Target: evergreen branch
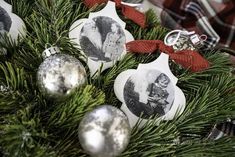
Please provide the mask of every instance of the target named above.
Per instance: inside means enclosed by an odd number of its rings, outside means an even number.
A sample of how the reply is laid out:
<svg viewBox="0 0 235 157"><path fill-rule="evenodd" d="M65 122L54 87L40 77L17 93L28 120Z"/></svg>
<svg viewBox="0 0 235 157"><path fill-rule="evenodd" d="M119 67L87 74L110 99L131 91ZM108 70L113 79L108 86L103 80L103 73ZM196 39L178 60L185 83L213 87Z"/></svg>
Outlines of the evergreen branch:
<svg viewBox="0 0 235 157"><path fill-rule="evenodd" d="M156 118L152 120L150 120L143 126L141 128L140 123L137 124L132 131L132 134L130 142L127 149L122 155L124 157L136 155L135 156L145 157L148 156L148 157L163 156L167 156L173 154L175 145L178 143L179 133L176 126L175 127L174 122L163 122L159 123L156 116Z"/></svg>
<svg viewBox="0 0 235 157"><path fill-rule="evenodd" d="M187 106L184 112L180 117L177 122L177 126L181 133L182 133L186 136L191 136L192 134L193 138L196 134L198 137L202 136L206 134L208 130L206 128L211 126L215 124L215 122L221 121L233 113L234 113L228 105L235 103L234 99L230 99L231 103L225 104L223 97L218 89L212 89L208 86L203 85L199 90L192 101L187 103Z"/></svg>
<svg viewBox="0 0 235 157"><path fill-rule="evenodd" d="M88 112L95 107L100 105L104 103L105 99L105 96L103 92L97 89L90 85L88 85L84 88L80 88L67 102L68 103L62 103L56 104L54 111L53 113L52 111L48 124L48 126L52 126L62 128L69 128L78 126L79 122L86 112Z"/></svg>
<svg viewBox="0 0 235 157"><path fill-rule="evenodd" d="M35 0L5 0L5 1L13 6L13 13L17 14L19 16L24 20L24 18L31 14L33 7L32 9L33 4L34 6Z"/></svg>
<svg viewBox="0 0 235 157"><path fill-rule="evenodd" d="M16 43L16 41L13 40L9 35L5 34L0 34L0 48L1 46L0 51L0 61L4 62L4 61L8 60L12 57L14 53L16 53L19 47ZM21 42L20 41L20 40L19 38L17 42Z"/></svg>
<svg viewBox="0 0 235 157"><path fill-rule="evenodd" d="M76 156L83 157L88 157L88 156L82 149L81 145L80 145L77 133L77 129L73 129L63 133L62 139L58 138L58 139L55 143L54 150L58 150L57 155L57 157L78 157Z"/></svg>
<svg viewBox="0 0 235 157"><path fill-rule="evenodd" d="M148 55L128 55L118 62L111 68L104 71L96 76L89 78L89 85L78 89L67 101L61 102L56 102L49 100L45 100L38 92L36 85L36 72L38 67L42 61L41 53L45 48L45 44L49 43L60 47L63 53L67 53L73 55L79 59L82 55L79 49L78 51L68 37L69 29L72 23L77 20L83 18L87 18L90 12L100 10L104 5L88 9L81 1L73 0L40 0L36 1L24 0L11 0L14 12L23 18L26 22L28 33L26 37L17 45L8 38L0 46L4 47L8 52L7 56L2 56L0 59L9 61L0 65L0 80L2 84L12 88L11 92L4 93L0 93L0 111L1 115L0 132L1 137L0 142L1 150L5 156L47 156L52 157L59 156L64 157L87 156L80 146L77 134L77 129L80 121L84 115L95 107L105 103L107 103L118 106L120 103L115 96L113 90L113 84L116 77L122 72L128 69L135 68L141 63L147 63L156 59L159 55L159 53ZM181 116L171 121L158 123L155 119L150 121L141 128L135 127L132 131L130 144L122 156L141 156L145 157L166 156L232 156L234 151L234 138L225 138L215 141L210 141L205 139L211 126L218 122L222 121L228 117L234 117L235 105L235 97L232 91L235 85L234 77L230 76L231 66L228 58L218 51L202 52L212 65L209 69L199 73L192 73L170 61L170 65L173 72L179 78L178 86L183 89L187 99L187 105L185 110ZM148 11L147 16L149 26L143 29L121 15L122 19L127 22L127 28L133 35L137 39L144 39L148 40L163 39L167 31L167 29L161 27L153 11Z"/></svg>
<svg viewBox="0 0 235 157"><path fill-rule="evenodd" d="M4 63L6 64L0 64L0 71L1 75L0 75L2 78L1 77L1 82L9 87L10 87L14 90L20 89L27 88L26 77L25 79L25 74L24 70L14 66L14 65L8 62Z"/></svg>
<svg viewBox="0 0 235 157"><path fill-rule="evenodd" d="M0 98L0 112L2 117L5 114L13 113L19 109L20 109L28 104L33 104L35 99L34 100L35 95L38 95L33 90L33 85L30 76L26 74L23 68L19 68L12 64L12 63L7 62L4 64L5 63L0 64L0 81L1 85ZM29 92L30 90L34 92Z"/></svg>
<svg viewBox="0 0 235 157"><path fill-rule="evenodd" d="M1 135L0 143L2 148L3 148L5 156L16 157L20 156L25 157L29 157L34 153L38 155L36 156L41 156L44 154L48 154L48 151L42 150L44 149L49 150L48 148L41 146L39 142L43 139L47 139L47 135L43 130L41 125L40 127L40 120L37 116L33 116L29 107L26 108L20 111L17 114L13 116L9 116L5 117L4 123L0 125Z"/></svg>
<svg viewBox="0 0 235 157"><path fill-rule="evenodd" d="M175 155L177 155L179 157L197 157L201 156L212 157L224 157L233 156L234 154L235 149L234 146L235 139L233 138L223 138L218 140L212 141L208 140L202 141L192 141L184 143L180 145L176 148L176 152Z"/></svg>

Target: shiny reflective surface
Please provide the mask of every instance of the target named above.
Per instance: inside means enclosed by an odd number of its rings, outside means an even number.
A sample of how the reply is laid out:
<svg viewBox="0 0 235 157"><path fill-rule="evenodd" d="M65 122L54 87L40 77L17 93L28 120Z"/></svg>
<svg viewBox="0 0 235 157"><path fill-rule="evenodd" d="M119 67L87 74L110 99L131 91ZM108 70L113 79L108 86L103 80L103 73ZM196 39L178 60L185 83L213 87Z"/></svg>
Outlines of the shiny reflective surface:
<svg viewBox="0 0 235 157"><path fill-rule="evenodd" d="M117 108L109 105L104 105L100 107L85 115L80 124L79 129L79 137L80 143L84 149L87 153L94 157L112 157L120 155L124 151L127 146L129 142L130 135L131 129L127 118L123 112Z"/></svg>
<svg viewBox="0 0 235 157"><path fill-rule="evenodd" d="M65 54L55 54L45 59L43 63L40 66L38 70L37 75L38 85L42 93L48 97L56 98L60 99L64 98L70 94L78 87L85 83L86 79L86 73L85 69L81 63L80 62L80 61L73 57Z"/></svg>

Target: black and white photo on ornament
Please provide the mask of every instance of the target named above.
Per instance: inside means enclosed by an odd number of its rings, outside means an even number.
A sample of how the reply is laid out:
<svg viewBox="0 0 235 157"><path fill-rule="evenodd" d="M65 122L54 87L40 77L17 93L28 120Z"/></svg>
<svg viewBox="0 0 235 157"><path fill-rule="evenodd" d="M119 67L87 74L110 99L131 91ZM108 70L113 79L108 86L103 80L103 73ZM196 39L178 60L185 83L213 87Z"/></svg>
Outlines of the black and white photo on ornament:
<svg viewBox="0 0 235 157"><path fill-rule="evenodd" d="M81 30L80 37L79 36L80 45L86 56L95 61L101 61L108 62L116 60L121 56L125 49L125 47L126 39L124 31L121 26L121 25L111 18L103 16L100 16L87 20Z"/></svg>
<svg viewBox="0 0 235 157"><path fill-rule="evenodd" d="M0 42L4 42L4 38L3 36L10 31L10 30L12 23L12 22L11 18L5 9L0 6ZM0 55L5 55L7 54L7 50L4 48L0 48Z"/></svg>
<svg viewBox="0 0 235 157"><path fill-rule="evenodd" d="M0 6L0 33L1 35L7 32L9 32L12 24L12 22L11 18L5 9Z"/></svg>
<svg viewBox="0 0 235 157"><path fill-rule="evenodd" d="M174 87L169 77L165 74L157 70L149 70L145 71L143 70L131 76L126 83L124 89L124 99L127 106L130 111L135 115L139 117L142 116L142 118L148 118L155 115L160 116L164 116L171 108L174 101L174 97L175 95L174 91Z"/></svg>

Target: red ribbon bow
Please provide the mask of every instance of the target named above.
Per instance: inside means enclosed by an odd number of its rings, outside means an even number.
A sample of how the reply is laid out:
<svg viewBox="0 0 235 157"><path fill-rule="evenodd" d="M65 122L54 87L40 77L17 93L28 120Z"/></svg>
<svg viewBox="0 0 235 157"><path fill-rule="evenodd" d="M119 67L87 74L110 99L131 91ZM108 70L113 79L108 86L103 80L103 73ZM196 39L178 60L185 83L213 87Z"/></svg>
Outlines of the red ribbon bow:
<svg viewBox="0 0 235 157"><path fill-rule="evenodd" d="M146 26L146 19L145 14L144 14L129 6L121 4L121 0L114 0L114 3L115 1L117 7L121 8L122 12L124 16L130 19L134 22L136 23L143 28ZM84 0L84 4L88 7L90 7L88 8L95 6L93 5L105 3L109 0Z"/></svg>
<svg viewBox="0 0 235 157"><path fill-rule="evenodd" d="M131 52L142 53L152 53L157 51L155 50L161 50L159 51L164 52L169 55L169 57L177 63L181 65L185 68L189 68L191 71L195 72L204 70L208 68L209 66L209 62L201 56L198 52L190 50L183 50L175 52L174 52L173 48L164 44L163 41L159 40L135 40L137 41L133 41L126 44L127 48L127 50Z"/></svg>

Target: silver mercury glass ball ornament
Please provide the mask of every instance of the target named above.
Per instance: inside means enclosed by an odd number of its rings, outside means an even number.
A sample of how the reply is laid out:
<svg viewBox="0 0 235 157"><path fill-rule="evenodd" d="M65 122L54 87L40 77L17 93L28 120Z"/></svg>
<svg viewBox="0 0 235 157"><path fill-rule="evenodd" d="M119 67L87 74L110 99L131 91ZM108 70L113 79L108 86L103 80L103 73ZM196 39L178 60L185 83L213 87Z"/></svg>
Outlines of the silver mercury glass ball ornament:
<svg viewBox="0 0 235 157"><path fill-rule="evenodd" d="M73 57L69 55L63 54L59 54L59 51L60 52L58 47L53 47L46 49L43 53L45 59L41 64L37 72L37 79L39 88L42 93L48 97L53 98L60 100L67 97L69 95L74 92L76 88L81 86L82 85L86 82L86 72L84 67L80 62L80 61Z"/></svg>
<svg viewBox="0 0 235 157"><path fill-rule="evenodd" d="M79 140L81 145L86 152L90 155L94 157L114 157L120 155L124 151L127 146L129 142L131 130L128 119L122 111L115 107L108 105L103 105L90 112L86 114L80 123L79 128Z"/></svg>

